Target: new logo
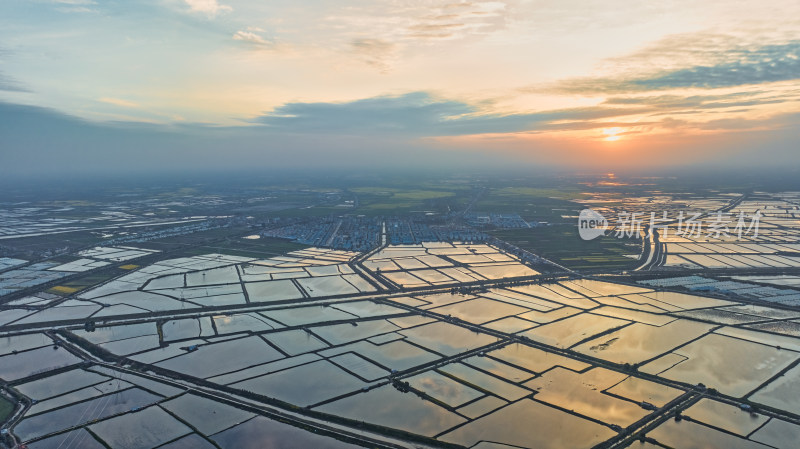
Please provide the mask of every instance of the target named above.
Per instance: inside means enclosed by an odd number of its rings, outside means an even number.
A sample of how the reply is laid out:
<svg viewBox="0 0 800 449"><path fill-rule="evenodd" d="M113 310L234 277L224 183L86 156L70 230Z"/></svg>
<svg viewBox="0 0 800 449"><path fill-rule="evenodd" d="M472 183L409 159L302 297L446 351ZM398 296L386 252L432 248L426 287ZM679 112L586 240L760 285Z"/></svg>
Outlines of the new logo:
<svg viewBox="0 0 800 449"><path fill-rule="evenodd" d="M604 235L608 227L608 222L604 216L598 212L591 209L585 209L580 212L578 222L578 229L581 239L586 240L591 240Z"/></svg>

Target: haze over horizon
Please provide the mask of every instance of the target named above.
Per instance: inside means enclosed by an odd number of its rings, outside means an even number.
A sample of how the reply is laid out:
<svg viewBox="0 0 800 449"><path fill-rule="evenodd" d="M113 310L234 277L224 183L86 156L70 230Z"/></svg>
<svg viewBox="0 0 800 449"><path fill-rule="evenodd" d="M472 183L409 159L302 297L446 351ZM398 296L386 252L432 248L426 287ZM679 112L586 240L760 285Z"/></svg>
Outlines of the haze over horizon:
<svg viewBox="0 0 800 449"><path fill-rule="evenodd" d="M720 1L692 2L681 0L636 4L618 1L473 1L314 2L309 3L208 0L147 0L138 2L77 0L8 1L0 5L0 175L66 172L107 174L137 171L326 167L345 168L444 166L544 166L622 170L696 166L731 168L794 167L800 118L800 2L773 0L764 3Z"/></svg>

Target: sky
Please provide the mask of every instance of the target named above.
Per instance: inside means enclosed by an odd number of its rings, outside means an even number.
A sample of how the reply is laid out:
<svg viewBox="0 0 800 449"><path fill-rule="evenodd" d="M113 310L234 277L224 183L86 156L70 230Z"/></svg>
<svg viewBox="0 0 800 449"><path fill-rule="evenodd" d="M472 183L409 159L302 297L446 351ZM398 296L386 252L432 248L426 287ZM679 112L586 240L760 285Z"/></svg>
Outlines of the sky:
<svg viewBox="0 0 800 449"><path fill-rule="evenodd" d="M718 167L800 167L800 1L672 0L657 1L583 0L480 1L430 0L243 1L239 0L5 0L0 3L0 174L31 175L56 172L105 173L144 170L328 166L363 169L381 166L546 166L602 170L699 166Z"/></svg>

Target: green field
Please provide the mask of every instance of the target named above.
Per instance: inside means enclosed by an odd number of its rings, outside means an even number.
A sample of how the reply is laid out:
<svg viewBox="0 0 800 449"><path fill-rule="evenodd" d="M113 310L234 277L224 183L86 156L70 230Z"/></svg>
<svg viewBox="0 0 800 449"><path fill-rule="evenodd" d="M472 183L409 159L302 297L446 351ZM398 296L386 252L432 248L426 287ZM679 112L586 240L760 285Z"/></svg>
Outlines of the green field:
<svg viewBox="0 0 800 449"><path fill-rule="evenodd" d="M526 187L505 187L492 190L491 194L500 197L507 197L550 198L564 200L582 199L588 196L578 188L560 189Z"/></svg>
<svg viewBox="0 0 800 449"><path fill-rule="evenodd" d="M414 212L428 211L444 213L456 205L463 202L458 200L456 191L445 189L429 189L425 190L412 188L407 189L392 187L358 187L349 190L358 198L359 207L354 212L366 215L399 215Z"/></svg>
<svg viewBox="0 0 800 449"><path fill-rule="evenodd" d="M472 212L490 212L502 214L516 214L529 221L545 221L549 223L557 223L571 220L564 219L561 215L577 215L583 206L569 200L579 197L579 193L572 193L546 189L536 189L524 187L510 187L501 189L493 189L484 194L472 208Z"/></svg>
<svg viewBox="0 0 800 449"><path fill-rule="evenodd" d="M284 239L276 238L263 238L252 240L246 239L239 237L233 237L225 241L214 244L205 245L188 248L181 252L181 256L192 256L213 253L222 253L228 255L259 258L267 258L310 247L309 246Z"/></svg>
<svg viewBox="0 0 800 449"><path fill-rule="evenodd" d="M103 239L89 231L80 231L30 237L26 237L13 239L8 239L0 241L0 248L4 256L13 257L18 257L23 259L32 258L42 258L41 253L57 248L80 248L91 245L100 244Z"/></svg>
<svg viewBox="0 0 800 449"><path fill-rule="evenodd" d="M299 218L335 216L363 214L364 213L351 207L334 206L326 205L315 205L305 207L286 209L272 212L264 215L272 218L277 217Z"/></svg>
<svg viewBox="0 0 800 449"><path fill-rule="evenodd" d="M160 251L172 251L191 246L202 245L214 241L224 239L235 234L244 235L251 230L247 227L235 227L213 229L204 231L194 232L189 234L173 236L142 242L129 243L129 245L148 249L152 249Z"/></svg>
<svg viewBox="0 0 800 449"><path fill-rule="evenodd" d="M527 229L501 230L488 232L493 236L556 262L572 269L588 271L597 270L625 270L637 267L639 261L624 256L634 254L638 255L641 251L641 242L607 236L588 241L579 238L576 225L562 225L544 226Z"/></svg>
<svg viewBox="0 0 800 449"><path fill-rule="evenodd" d="M0 422L2 422L12 413L14 409L14 405L10 402L4 398L0 397Z"/></svg>
<svg viewBox="0 0 800 449"><path fill-rule="evenodd" d="M74 279L60 283L55 287L47 291L62 296L67 296L77 292L102 283L125 272L125 270L118 269L117 267L108 267L103 269L98 273L92 273L83 275L79 275Z"/></svg>

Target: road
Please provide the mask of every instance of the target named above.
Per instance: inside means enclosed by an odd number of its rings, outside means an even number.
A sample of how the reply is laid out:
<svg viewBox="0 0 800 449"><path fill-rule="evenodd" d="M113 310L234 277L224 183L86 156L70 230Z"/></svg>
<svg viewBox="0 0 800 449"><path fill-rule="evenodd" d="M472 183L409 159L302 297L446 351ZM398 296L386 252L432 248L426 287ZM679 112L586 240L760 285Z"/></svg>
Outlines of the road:
<svg viewBox="0 0 800 449"><path fill-rule="evenodd" d="M644 248L646 252L645 261L641 266L637 267L634 271L649 271L655 268L662 266L666 263L666 253L664 245L659 242L659 234L658 229L653 229L652 232L648 232L649 244ZM701 214L697 219L701 219L706 218L720 212L728 212L734 209L746 199L749 194L745 193L733 199L726 205L714 211ZM670 226L678 222L675 220L665 223L660 223L661 227L665 225Z"/></svg>

